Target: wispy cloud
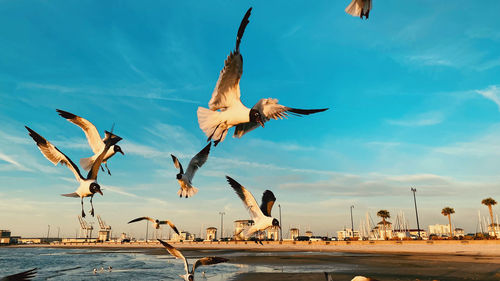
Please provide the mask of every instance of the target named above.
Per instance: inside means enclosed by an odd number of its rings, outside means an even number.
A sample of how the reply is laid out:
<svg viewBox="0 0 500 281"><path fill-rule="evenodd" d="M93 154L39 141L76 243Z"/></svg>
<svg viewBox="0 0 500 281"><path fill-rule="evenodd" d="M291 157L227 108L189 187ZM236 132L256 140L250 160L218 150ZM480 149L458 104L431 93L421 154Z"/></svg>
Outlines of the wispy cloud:
<svg viewBox="0 0 500 281"><path fill-rule="evenodd" d="M432 126L443 122L444 118L443 114L441 112L431 111L432 112L427 112L419 114L415 117L397 120L392 120L394 119L387 120L387 123L392 125L410 127Z"/></svg>
<svg viewBox="0 0 500 281"><path fill-rule="evenodd" d="M12 156L7 155L1 152L0 153L0 160L2 160L10 164L16 168L17 170L26 171L30 171L32 170L19 163L12 158Z"/></svg>
<svg viewBox="0 0 500 281"><path fill-rule="evenodd" d="M476 90L476 94L477 93L486 98L492 101L498 106L500 112L500 89L495 85L493 85L483 90Z"/></svg>
<svg viewBox="0 0 500 281"><path fill-rule="evenodd" d="M409 63L417 63L421 65L428 66L453 66L453 63L449 60L439 56L439 55L434 54L432 55L411 55L406 57Z"/></svg>

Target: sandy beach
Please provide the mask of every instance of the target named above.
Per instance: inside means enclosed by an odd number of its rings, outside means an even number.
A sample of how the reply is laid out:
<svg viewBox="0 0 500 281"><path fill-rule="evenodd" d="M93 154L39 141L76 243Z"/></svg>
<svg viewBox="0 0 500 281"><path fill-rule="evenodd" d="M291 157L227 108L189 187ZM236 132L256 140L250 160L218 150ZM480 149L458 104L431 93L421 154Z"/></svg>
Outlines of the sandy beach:
<svg viewBox="0 0 500 281"><path fill-rule="evenodd" d="M235 281L257 280L261 281L274 280L324 280L324 272L329 272L337 280L350 280L357 275L369 276L381 280L500 280L500 241L484 241L433 241L429 243L425 241L378 241L374 243L363 241L347 243L343 241L326 245L321 243L265 243L263 247L254 243L209 242L205 243L172 243L176 247L181 249L186 257L191 258L213 255L228 257L230 263L239 267L239 272L231 279ZM104 251L138 251L154 255L167 254L159 244L153 243L117 244L110 243L91 245L47 245L47 247L88 248L98 248ZM34 247L38 245L16 247Z"/></svg>

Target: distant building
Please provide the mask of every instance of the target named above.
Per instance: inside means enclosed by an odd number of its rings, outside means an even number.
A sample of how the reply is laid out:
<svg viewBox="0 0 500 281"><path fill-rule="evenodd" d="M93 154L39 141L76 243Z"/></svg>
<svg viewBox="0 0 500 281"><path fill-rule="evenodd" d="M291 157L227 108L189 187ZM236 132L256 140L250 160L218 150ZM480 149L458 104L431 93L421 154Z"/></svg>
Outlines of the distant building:
<svg viewBox="0 0 500 281"><path fill-rule="evenodd" d="M279 227L277 226L273 226L267 229L267 240L271 240L275 241L279 240Z"/></svg>
<svg viewBox="0 0 500 281"><path fill-rule="evenodd" d="M375 231L373 231L378 238L379 239L383 240L384 238L391 239L392 239L394 235L393 230L393 226L391 222L387 221L385 223L385 227L383 221L380 221L374 229L373 230Z"/></svg>
<svg viewBox="0 0 500 281"><path fill-rule="evenodd" d="M450 228L448 224L444 225L440 224L436 224L434 225L429 225L429 234L432 235L436 235L441 237L445 236L448 237L450 232Z"/></svg>
<svg viewBox="0 0 500 281"><path fill-rule="evenodd" d="M489 225L488 226L488 234L491 236L497 236L495 237L500 238L500 225L496 223L494 223Z"/></svg>
<svg viewBox="0 0 500 281"><path fill-rule="evenodd" d="M464 229L460 228L455 228L454 231L454 236L460 237L464 237L465 235Z"/></svg>
<svg viewBox="0 0 500 281"><path fill-rule="evenodd" d="M299 229L297 228L291 228L290 231L290 239L295 240L295 238L299 236L300 234Z"/></svg>
<svg viewBox="0 0 500 281"><path fill-rule="evenodd" d="M174 233L173 236L172 240L175 241L179 242L186 241L192 241L195 239L195 235L188 232L183 231L179 233L181 234Z"/></svg>
<svg viewBox="0 0 500 281"><path fill-rule="evenodd" d="M305 237L306 236L310 238L313 236L313 232L311 231L306 231L305 233Z"/></svg>
<svg viewBox="0 0 500 281"><path fill-rule="evenodd" d="M345 228L344 230L338 231L337 230L337 234L338 240L344 240L347 238L360 237L359 231L355 231L353 232L351 228Z"/></svg>
<svg viewBox="0 0 500 281"><path fill-rule="evenodd" d="M217 228L213 227L208 227L206 230L206 237L205 241L213 241L217 236Z"/></svg>
<svg viewBox="0 0 500 281"><path fill-rule="evenodd" d="M21 244L48 244L52 242L61 242L62 240L62 238L48 238L45 237L41 238L18 238L18 243Z"/></svg>
<svg viewBox="0 0 500 281"><path fill-rule="evenodd" d="M10 244L11 242L11 231L9 230L0 230L0 244Z"/></svg>

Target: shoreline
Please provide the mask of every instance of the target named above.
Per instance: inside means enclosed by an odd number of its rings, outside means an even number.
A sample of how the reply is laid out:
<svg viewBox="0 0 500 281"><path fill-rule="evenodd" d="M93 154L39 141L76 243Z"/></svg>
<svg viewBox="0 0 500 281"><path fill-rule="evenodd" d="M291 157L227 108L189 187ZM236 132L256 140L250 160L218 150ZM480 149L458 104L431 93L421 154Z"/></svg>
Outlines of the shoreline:
<svg viewBox="0 0 500 281"><path fill-rule="evenodd" d="M178 242L168 241L171 245L179 249L194 250L237 250L263 252L336 252L359 253L402 254L435 254L500 257L500 240L438 240L436 241L321 241L317 242L295 241L284 241L281 243L278 241L263 241L264 245L257 244L252 241L197 242ZM65 243L8 245L0 247L7 248L17 247L22 248L38 247L61 248L115 248L122 249L163 248L159 242L154 242L118 243Z"/></svg>

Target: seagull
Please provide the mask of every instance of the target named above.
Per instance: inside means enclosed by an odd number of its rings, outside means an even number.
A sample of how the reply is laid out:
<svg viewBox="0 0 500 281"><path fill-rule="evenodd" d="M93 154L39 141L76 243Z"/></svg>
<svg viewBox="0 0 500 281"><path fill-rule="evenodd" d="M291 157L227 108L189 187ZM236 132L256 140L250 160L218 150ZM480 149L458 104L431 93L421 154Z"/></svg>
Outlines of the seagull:
<svg viewBox="0 0 500 281"><path fill-rule="evenodd" d="M210 152L211 142L204 147L201 151L192 158L188 166L186 173L184 173L183 168L177 157L171 154L172 159L175 167L180 170L176 176L178 183L179 181L180 188L177 193L180 197L184 197L186 198L194 196L198 191L198 189L192 186L191 182L194 175L199 168L207 161L209 152Z"/></svg>
<svg viewBox="0 0 500 281"><path fill-rule="evenodd" d="M263 193L261 206L259 207L253 195L245 188L240 184L230 177L226 176L227 180L230 185L235 191L242 201L245 206L249 211L251 218L254 222L253 225L244 229L239 233L236 234L236 237L240 239L247 239L253 234L258 231L262 231L270 227L275 226L280 227L279 221L271 216L271 211L273 206L276 198L271 190L267 190Z"/></svg>
<svg viewBox="0 0 500 281"><path fill-rule="evenodd" d="M97 269L95 267L93 270L93 274L97 274Z"/></svg>
<svg viewBox="0 0 500 281"><path fill-rule="evenodd" d="M33 279L31 278L34 278L37 272L37 268L33 268L33 269L23 272L7 276L0 278L0 281L28 281Z"/></svg>
<svg viewBox="0 0 500 281"><path fill-rule="evenodd" d="M363 20L363 15L367 20L369 18L369 14L371 9L372 9L372 0L352 0L352 2L346 7L345 12L353 16L359 17Z"/></svg>
<svg viewBox="0 0 500 281"><path fill-rule="evenodd" d="M80 159L80 166L86 171L90 170L94 162L98 157L101 152L104 148L104 139L101 138L96 128L92 123L87 120L83 118L63 110L56 109L60 116L66 119L70 122L80 127L84 132L87 138L88 142L94 153L92 157ZM105 155L102 162L105 166L109 175L111 175L110 171L107 165L107 160L113 156L118 152L124 155L124 153L119 145L113 145L108 151Z"/></svg>
<svg viewBox="0 0 500 281"><path fill-rule="evenodd" d="M161 224L168 224L174 231L176 233L179 235L180 235L178 230L174 224L171 221L167 220L161 221L157 219L155 220L149 217L139 217L128 222L129 224L135 222L137 222L143 220L148 220L152 222L155 229L159 229Z"/></svg>
<svg viewBox="0 0 500 281"><path fill-rule="evenodd" d="M372 278L361 276L356 276L350 281L379 281L377 280ZM324 272L326 280L327 281L334 281L333 276L330 274L326 272Z"/></svg>
<svg viewBox="0 0 500 281"><path fill-rule="evenodd" d="M240 42L249 20L252 7L246 13L241 23L237 34L235 51L231 52L225 61L225 65L221 72L209 103L209 108L198 107L197 113L199 125L208 138L207 141L214 140L214 146L225 139L228 130L232 127L236 127L233 136L238 138L260 126L264 127L264 123L272 119L280 119L287 118L288 114L297 115L307 115L327 110L329 108L319 109L298 109L285 106L278 104L278 99L268 98L260 99L251 109L242 104L240 97L240 90L239 83L243 69L243 59L239 49Z"/></svg>
<svg viewBox="0 0 500 281"><path fill-rule="evenodd" d="M80 184L78 188L75 192L67 194L62 194L62 196L69 197L81 197L82 217L85 217L85 213L83 209L83 197L90 197L90 201L92 208L90 212L93 217L94 215L94 210L92 200L95 193L103 194L100 186L97 182L97 176L101 163L109 148L121 140L121 138L111 133L106 131L105 146L100 154L94 162L86 178L84 178L76 164L56 147L40 135L28 127L25 126L31 136L44 156L55 165L59 163L68 167L73 173L76 179Z"/></svg>
<svg viewBox="0 0 500 281"><path fill-rule="evenodd" d="M175 248L166 242L159 239L157 239L166 249L170 254L176 258L184 260L184 268L186 273L183 275L178 275L186 281L194 281L194 272L199 266L216 264L229 261L228 259L220 257L204 257L197 260L193 266L191 271L189 271L189 265L187 260L180 251Z"/></svg>

